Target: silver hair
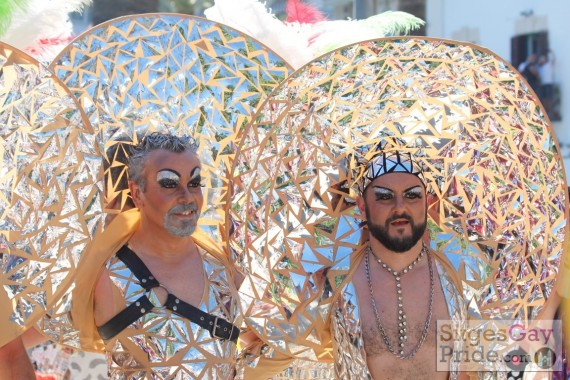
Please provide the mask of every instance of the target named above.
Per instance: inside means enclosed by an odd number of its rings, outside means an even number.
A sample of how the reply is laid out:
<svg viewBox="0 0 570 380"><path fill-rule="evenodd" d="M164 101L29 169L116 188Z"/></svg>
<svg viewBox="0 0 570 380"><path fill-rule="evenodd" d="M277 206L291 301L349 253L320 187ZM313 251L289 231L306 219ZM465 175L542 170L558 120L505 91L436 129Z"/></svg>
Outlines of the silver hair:
<svg viewBox="0 0 570 380"><path fill-rule="evenodd" d="M176 136L164 133L154 132L140 139L139 144L131 146L128 162L128 175L129 179L135 182L141 189L144 193L146 185L144 174L144 169L147 158L152 151L159 150L166 150L173 153L182 153L188 151L196 154L198 149L196 141L191 136Z"/></svg>

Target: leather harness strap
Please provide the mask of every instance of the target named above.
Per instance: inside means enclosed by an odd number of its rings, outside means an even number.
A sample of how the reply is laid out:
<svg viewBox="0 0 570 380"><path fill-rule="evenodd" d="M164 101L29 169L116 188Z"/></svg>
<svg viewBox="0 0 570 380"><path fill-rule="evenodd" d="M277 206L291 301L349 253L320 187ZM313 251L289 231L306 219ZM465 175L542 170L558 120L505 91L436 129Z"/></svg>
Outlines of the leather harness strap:
<svg viewBox="0 0 570 380"><path fill-rule="evenodd" d="M157 305L153 304L147 295L153 288L159 287L163 287L154 277L139 257L130 249L125 245L117 252L117 256L133 273L147 293L136 300L106 323L97 329L102 339L107 340L115 336L146 313L155 308L166 308L209 331L211 336L224 340L237 341L240 331L238 327L220 317L207 313L192 305L181 300L174 295L168 292L167 301L162 305Z"/></svg>

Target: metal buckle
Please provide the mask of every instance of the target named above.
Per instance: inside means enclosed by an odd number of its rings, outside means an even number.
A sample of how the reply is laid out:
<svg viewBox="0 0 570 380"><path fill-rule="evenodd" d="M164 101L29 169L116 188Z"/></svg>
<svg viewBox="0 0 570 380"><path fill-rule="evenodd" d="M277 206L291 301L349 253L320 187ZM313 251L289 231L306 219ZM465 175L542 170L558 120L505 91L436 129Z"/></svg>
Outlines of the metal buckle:
<svg viewBox="0 0 570 380"><path fill-rule="evenodd" d="M214 322L214 326L212 332L212 336L220 339L229 340L231 339L231 336L233 332L234 326L235 325L231 324L232 327L228 336L227 337L221 336L216 334L218 328L222 328L218 326L218 320L221 318L217 316L216 315Z"/></svg>
<svg viewBox="0 0 570 380"><path fill-rule="evenodd" d="M170 293L164 285L160 284L159 285L149 289L145 292L147 297L155 309L165 309L168 298L168 296ZM162 302L161 304L160 298L161 298L157 292L161 287L166 293L166 297L163 304Z"/></svg>

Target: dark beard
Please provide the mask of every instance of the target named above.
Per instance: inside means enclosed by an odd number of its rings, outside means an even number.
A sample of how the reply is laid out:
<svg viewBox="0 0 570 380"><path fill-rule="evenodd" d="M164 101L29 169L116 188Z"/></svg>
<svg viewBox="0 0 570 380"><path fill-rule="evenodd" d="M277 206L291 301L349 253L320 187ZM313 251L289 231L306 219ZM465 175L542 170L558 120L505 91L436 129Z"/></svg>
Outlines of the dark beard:
<svg viewBox="0 0 570 380"><path fill-rule="evenodd" d="M369 233L383 245L388 250L398 253L403 253L409 251L423 236L427 226L427 211L423 223L416 225L412 219L411 216L405 213L397 215L394 215L387 219L384 226L368 222ZM397 219L407 219L412 228L412 235L409 237L391 237L388 231L389 223ZM366 206L366 212L367 220L370 220L368 208Z"/></svg>

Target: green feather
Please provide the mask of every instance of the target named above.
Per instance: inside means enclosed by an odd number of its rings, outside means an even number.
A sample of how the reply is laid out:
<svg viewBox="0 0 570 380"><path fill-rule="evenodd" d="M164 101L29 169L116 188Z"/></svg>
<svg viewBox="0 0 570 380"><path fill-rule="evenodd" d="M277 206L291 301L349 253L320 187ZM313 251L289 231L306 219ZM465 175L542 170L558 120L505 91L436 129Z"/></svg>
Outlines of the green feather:
<svg viewBox="0 0 570 380"><path fill-rule="evenodd" d="M364 21L369 27L376 30L385 36L390 36L403 35L407 34L411 31L420 27L426 22L408 13L399 11L387 11L380 14L370 17Z"/></svg>
<svg viewBox="0 0 570 380"><path fill-rule="evenodd" d="M11 24L12 22L12 18L16 10L26 10L28 4L31 0L0 0L0 36L3 36Z"/></svg>

